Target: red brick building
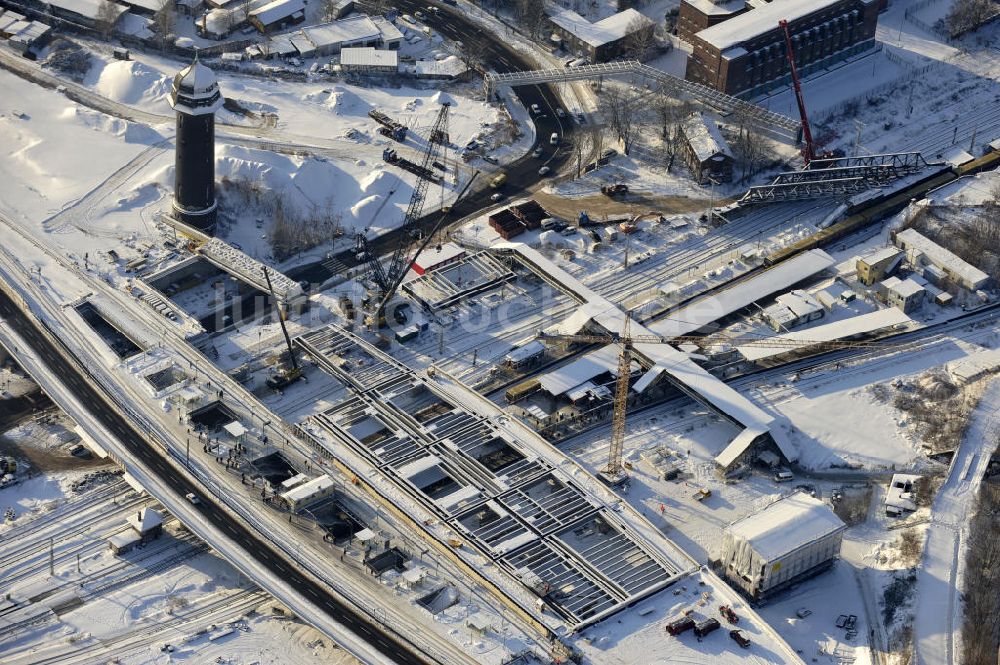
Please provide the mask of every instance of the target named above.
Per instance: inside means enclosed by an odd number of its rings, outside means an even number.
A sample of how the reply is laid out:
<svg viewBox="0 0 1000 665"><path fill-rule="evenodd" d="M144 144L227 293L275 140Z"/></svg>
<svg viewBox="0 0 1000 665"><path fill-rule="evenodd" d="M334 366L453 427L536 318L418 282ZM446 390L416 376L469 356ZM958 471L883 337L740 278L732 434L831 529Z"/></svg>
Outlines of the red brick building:
<svg viewBox="0 0 1000 665"><path fill-rule="evenodd" d="M681 0L676 26L677 36L682 40L692 44L694 35L703 30L747 11L747 6L745 0Z"/></svg>
<svg viewBox="0 0 1000 665"><path fill-rule="evenodd" d="M790 72L785 52L785 37L778 24L781 19L788 20L800 76L804 76L873 47L879 9L879 0L777 0L745 12L699 32L692 37L693 52L688 59L686 74L687 79L729 94L751 97L788 85Z"/></svg>

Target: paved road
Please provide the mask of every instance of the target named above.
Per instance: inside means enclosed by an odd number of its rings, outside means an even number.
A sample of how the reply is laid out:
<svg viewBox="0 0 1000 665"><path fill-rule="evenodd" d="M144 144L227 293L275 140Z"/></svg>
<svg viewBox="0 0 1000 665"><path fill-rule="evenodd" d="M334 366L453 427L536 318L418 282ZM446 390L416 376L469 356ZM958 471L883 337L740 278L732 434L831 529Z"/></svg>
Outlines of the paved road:
<svg viewBox="0 0 1000 665"><path fill-rule="evenodd" d="M972 413L970 423L952 462L948 478L934 500L923 560L917 575L914 627L915 654L918 665L951 665L958 661L955 652L955 635L961 628L962 611L959 604L958 571L965 556L964 540L968 536L967 528L980 485L1000 436L1000 378L993 378L987 386L977 407ZM967 580L966 584L975 584L975 580Z"/></svg>
<svg viewBox="0 0 1000 665"><path fill-rule="evenodd" d="M280 578L311 598L313 603L397 663L408 665L424 663L398 635L385 632L384 627L374 625L356 611L329 593L327 589L311 581L290 564L266 541L234 519L185 474L178 473L165 459L162 450L150 447L130 423L99 394L94 381L84 376L77 366L69 363L37 327L16 305L4 291L0 291L0 314L36 352L55 376L59 376L65 385L75 393L82 403L90 405L92 414L152 471L171 484L179 494L194 493L203 498L197 509L216 528L226 533L250 555Z"/></svg>

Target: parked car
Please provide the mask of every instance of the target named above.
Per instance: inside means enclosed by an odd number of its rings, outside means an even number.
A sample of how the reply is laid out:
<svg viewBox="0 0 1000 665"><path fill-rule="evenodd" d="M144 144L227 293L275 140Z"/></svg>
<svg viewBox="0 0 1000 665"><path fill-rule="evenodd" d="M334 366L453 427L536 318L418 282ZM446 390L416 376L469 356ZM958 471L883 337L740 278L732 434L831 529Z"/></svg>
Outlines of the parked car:
<svg viewBox="0 0 1000 665"><path fill-rule="evenodd" d="M493 165L499 165L499 161L496 158L489 155L485 155L481 158L486 162Z"/></svg>
<svg viewBox="0 0 1000 665"><path fill-rule="evenodd" d="M418 10L415 13L415 17L417 20L421 20L421 21L426 19L426 16L422 11Z"/></svg>
<svg viewBox="0 0 1000 665"><path fill-rule="evenodd" d="M786 470L779 470L774 474L773 478L774 482L789 482L794 479L794 475L790 471Z"/></svg>
<svg viewBox="0 0 1000 665"><path fill-rule="evenodd" d="M567 226L560 231L559 232L560 234L568 237L574 235L578 232L577 228L572 226Z"/></svg>
<svg viewBox="0 0 1000 665"><path fill-rule="evenodd" d="M745 635L742 631L737 629L738 630L732 630L728 633L732 639L737 642L738 645L743 648L749 648L752 642Z"/></svg>
<svg viewBox="0 0 1000 665"><path fill-rule="evenodd" d="M540 228L543 230L557 230L560 223L558 219L552 218L546 218L541 221Z"/></svg>
<svg viewBox="0 0 1000 665"><path fill-rule="evenodd" d="M415 25L415 21L414 17L409 14L402 14L401 18L405 21L410 23Z"/></svg>

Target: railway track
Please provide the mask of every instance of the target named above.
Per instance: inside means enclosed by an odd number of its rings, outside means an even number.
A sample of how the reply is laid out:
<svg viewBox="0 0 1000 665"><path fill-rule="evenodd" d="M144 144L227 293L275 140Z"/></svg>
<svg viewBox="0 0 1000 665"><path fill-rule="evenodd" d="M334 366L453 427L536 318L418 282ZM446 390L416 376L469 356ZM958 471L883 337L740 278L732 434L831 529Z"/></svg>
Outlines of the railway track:
<svg viewBox="0 0 1000 665"><path fill-rule="evenodd" d="M16 526L0 534L0 542L12 542L20 540L31 532L47 528L57 522L74 516L123 492L132 492L130 487L124 480L118 480L113 485L106 487L102 485L96 488L91 492L86 492L75 501L69 501L46 513L37 515L32 519L25 521L19 520ZM40 521L45 522L42 526L36 523ZM0 559L1 566L6 559ZM4 548L5 558L8 550Z"/></svg>

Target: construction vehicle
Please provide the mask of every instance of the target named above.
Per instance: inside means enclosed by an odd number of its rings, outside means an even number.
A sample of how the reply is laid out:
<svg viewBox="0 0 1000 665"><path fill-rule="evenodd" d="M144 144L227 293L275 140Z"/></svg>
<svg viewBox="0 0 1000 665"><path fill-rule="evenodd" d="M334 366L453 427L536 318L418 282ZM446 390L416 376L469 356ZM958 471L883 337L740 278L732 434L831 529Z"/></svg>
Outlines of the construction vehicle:
<svg viewBox="0 0 1000 665"><path fill-rule="evenodd" d="M385 114L379 111L373 109L368 112L369 117L381 125L378 130L379 133L399 142L405 142L408 129L405 125L393 120Z"/></svg>
<svg viewBox="0 0 1000 665"><path fill-rule="evenodd" d="M720 622L715 617L711 617L701 622L696 624L694 628L694 632L697 637L702 638L721 627Z"/></svg>
<svg viewBox="0 0 1000 665"><path fill-rule="evenodd" d="M666 626L666 632L672 636L676 636L686 631L695 627L695 621L691 616L687 615L670 622Z"/></svg>
<svg viewBox="0 0 1000 665"><path fill-rule="evenodd" d="M265 382L267 387L275 391L280 391L303 377L303 372L296 359L293 347L290 340L285 323L285 313L277 299L270 280L269 273L266 267L262 267L266 282L277 313L279 322L287 347L287 364L279 361L276 374L267 378Z"/></svg>
<svg viewBox="0 0 1000 665"><path fill-rule="evenodd" d="M0 458L0 476L7 474L12 474L16 473L17 465L15 458L8 456Z"/></svg>
<svg viewBox="0 0 1000 665"><path fill-rule="evenodd" d="M803 143L802 155L806 166L815 160L830 160L845 156L844 151L822 151L813 138L804 101L801 85L796 66L792 38L786 20L780 20L779 25L784 34L786 46L786 56L789 62L792 85L801 119ZM836 162L824 164L828 167L835 166Z"/></svg>
<svg viewBox="0 0 1000 665"><path fill-rule="evenodd" d="M441 175L424 166L416 164L404 158L399 156L396 150L392 148L385 148L383 151L383 159L388 163L399 167L412 173L422 179L435 183L439 183L442 179Z"/></svg>
<svg viewBox="0 0 1000 665"><path fill-rule="evenodd" d="M738 615L734 612L730 606L725 604L719 606L719 610L722 615L729 623L734 624L739 624L739 619Z"/></svg>
<svg viewBox="0 0 1000 665"><path fill-rule="evenodd" d="M695 492L693 493L692 498L700 502L705 500L707 498L711 497L712 493L711 489L705 488L700 488Z"/></svg>
<svg viewBox="0 0 1000 665"><path fill-rule="evenodd" d="M380 326L385 322L385 307L393 297L413 263L433 239L451 212L451 208L443 212L428 233L423 234L422 238L410 232L420 228L420 218L430 182L441 182L441 177L431 169L431 164L438 159L440 151L447 148L447 144L436 141L428 141L424 153L422 163L418 165L393 155L394 163L418 175L398 236L397 243L389 258L388 264L384 265L369 245L367 237L362 233L357 234L355 256L365 256L368 264L370 277L377 291L377 298L371 300L377 304L369 320ZM430 132L430 136L447 137L449 104L443 104ZM456 202L461 200L478 175L476 170L456 197ZM410 255L415 244L417 249Z"/></svg>
<svg viewBox="0 0 1000 665"><path fill-rule="evenodd" d="M610 185L605 185L601 187L601 193L609 197L622 196L628 194L629 190L628 186L622 182Z"/></svg>

